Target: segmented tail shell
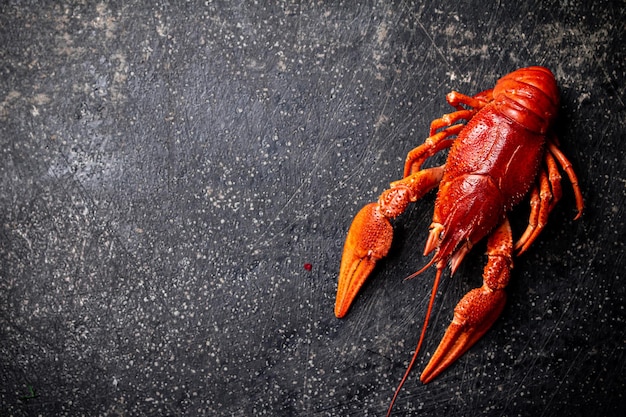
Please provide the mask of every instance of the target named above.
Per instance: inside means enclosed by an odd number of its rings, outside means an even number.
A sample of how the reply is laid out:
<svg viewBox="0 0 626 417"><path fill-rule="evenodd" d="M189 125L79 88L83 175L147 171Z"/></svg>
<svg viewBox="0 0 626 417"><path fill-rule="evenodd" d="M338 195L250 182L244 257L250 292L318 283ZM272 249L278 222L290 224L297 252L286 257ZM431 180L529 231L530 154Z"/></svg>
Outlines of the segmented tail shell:
<svg viewBox="0 0 626 417"><path fill-rule="evenodd" d="M542 134L547 132L558 112L559 100L559 93L555 78L551 71L544 67L535 66L516 70L499 79L493 91L495 106L500 112L510 119L520 124L530 131Z"/></svg>

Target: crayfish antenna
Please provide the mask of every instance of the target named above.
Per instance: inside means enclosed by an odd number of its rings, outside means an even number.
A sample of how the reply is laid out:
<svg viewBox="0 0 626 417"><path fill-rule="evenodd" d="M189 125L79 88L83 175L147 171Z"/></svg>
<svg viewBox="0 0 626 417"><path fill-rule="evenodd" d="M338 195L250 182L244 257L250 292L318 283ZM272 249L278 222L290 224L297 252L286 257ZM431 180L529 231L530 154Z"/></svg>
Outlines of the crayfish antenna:
<svg viewBox="0 0 626 417"><path fill-rule="evenodd" d="M427 310L419 340L410 362L406 370L404 375L395 391L387 412L386 417L390 416L392 412L394 404L416 361L425 337L435 298L438 288L443 269L445 268L446 263L440 260L437 265L437 271L432 290ZM409 277L410 278L417 275L430 266L435 261L436 257L434 257L426 266L416 273Z"/></svg>
<svg viewBox="0 0 626 417"><path fill-rule="evenodd" d="M422 273L435 263L438 259L435 255L424 267L408 276L404 279L405 281L410 280L414 278Z"/></svg>

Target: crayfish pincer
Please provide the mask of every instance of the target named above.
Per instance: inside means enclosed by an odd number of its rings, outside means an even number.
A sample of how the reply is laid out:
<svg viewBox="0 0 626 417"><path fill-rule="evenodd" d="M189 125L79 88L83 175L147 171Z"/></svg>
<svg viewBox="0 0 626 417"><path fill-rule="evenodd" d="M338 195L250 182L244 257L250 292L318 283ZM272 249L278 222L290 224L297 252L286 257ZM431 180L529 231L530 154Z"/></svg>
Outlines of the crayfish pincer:
<svg viewBox="0 0 626 417"><path fill-rule="evenodd" d="M404 212L409 204L418 200L431 190L438 188L432 221L424 252L425 256L435 252L427 265L412 276L417 275L432 265L436 265L436 275L422 331L413 357L395 393L388 410L390 415L395 400L415 361L423 341L442 272L449 264L452 275L476 243L487 237L487 263L484 269L482 287L474 289L464 296L454 310L454 317L441 342L419 378L424 383L430 382L467 351L492 325L503 310L506 299L505 291L513 264L513 255L524 253L537 238L546 224L549 214L562 195L559 168L564 171L573 187L577 210L576 220L582 215L583 200L576 175L571 164L559 148L558 140L552 129L559 105L559 92L554 75L546 67L535 66L516 70L499 79L493 89L483 91L473 96L452 92L447 95L447 102L457 110L431 122L429 138L408 153L404 169L404 178L394 182L382 193L377 202L366 205L356 216L348 232L341 263L335 309L337 318L345 316L361 287L374 268L377 261L386 256L391 246L393 231L390 220ZM528 195L530 203L530 216L527 228L514 244L507 214ZM444 165L423 169L424 161L448 147L450 152Z"/></svg>

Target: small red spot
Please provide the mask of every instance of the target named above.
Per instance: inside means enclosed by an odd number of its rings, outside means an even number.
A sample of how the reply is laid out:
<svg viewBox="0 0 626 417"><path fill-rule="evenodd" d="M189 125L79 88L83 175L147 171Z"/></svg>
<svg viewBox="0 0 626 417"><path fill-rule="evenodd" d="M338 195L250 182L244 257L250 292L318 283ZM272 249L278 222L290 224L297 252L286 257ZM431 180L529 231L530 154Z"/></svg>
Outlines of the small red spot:
<svg viewBox="0 0 626 417"><path fill-rule="evenodd" d="M308 263L305 263L304 265L304 269L308 271L311 271L312 269L312 264Z"/></svg>

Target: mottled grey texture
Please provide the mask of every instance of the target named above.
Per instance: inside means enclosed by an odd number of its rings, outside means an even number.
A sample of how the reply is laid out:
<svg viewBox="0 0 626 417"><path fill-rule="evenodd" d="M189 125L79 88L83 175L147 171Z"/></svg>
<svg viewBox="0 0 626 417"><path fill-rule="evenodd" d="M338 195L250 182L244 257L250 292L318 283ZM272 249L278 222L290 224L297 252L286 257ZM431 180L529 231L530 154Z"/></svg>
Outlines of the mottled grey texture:
<svg viewBox="0 0 626 417"><path fill-rule="evenodd" d="M568 183L544 233L528 253L517 259L504 315L482 341L430 386L420 385L417 368L399 397L397 411L428 416L622 416L626 392L624 347L624 203L626 199L624 1L393 2L375 1L337 3L193 0L146 5L134 2L50 2L4 1L0 7L0 416L308 416L383 415L418 338L434 270L406 283L401 280L427 262L421 255L435 197L427 196L398 221L395 245L344 321L333 317L334 292L343 239L354 212L401 175L405 154L424 140L431 120L450 110L444 95L452 89L471 94L490 87L499 76L524 65L541 64L554 70L563 95L558 127L563 149L577 170L588 207L581 221L573 222L574 200ZM436 346L461 295L480 282L484 247L477 247L454 277L444 281L418 367L422 368ZM519 210L513 225L517 234L526 222L527 205Z"/></svg>

